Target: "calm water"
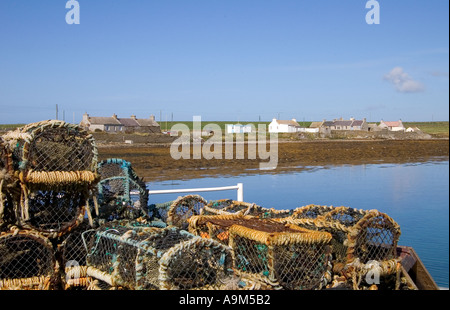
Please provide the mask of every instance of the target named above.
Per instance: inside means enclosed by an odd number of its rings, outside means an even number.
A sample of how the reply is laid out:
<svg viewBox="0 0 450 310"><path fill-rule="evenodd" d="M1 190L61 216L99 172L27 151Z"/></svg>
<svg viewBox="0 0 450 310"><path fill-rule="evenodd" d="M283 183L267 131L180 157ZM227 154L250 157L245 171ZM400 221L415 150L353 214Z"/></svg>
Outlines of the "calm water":
<svg viewBox="0 0 450 310"><path fill-rule="evenodd" d="M412 164L382 164L339 166L312 168L306 171L286 174L271 175L267 174L230 177L193 179L188 181L179 181L151 182L147 184L150 190L163 189L194 188L227 186L244 183L244 201L255 203L264 207L279 209L292 209L309 204L344 206L367 210L376 209L389 215L400 225L402 233L399 244L413 247L439 286L449 287L449 161L441 161ZM236 191L197 193L208 200L223 199L227 198L236 199ZM150 203L157 203L171 201L184 194L165 194L150 196Z"/></svg>

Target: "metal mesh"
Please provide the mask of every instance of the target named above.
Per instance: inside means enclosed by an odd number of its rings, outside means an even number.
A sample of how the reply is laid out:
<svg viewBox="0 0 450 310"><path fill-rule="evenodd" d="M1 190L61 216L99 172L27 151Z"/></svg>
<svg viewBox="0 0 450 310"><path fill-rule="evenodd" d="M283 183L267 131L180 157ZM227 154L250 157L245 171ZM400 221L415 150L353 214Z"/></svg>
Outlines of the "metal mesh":
<svg viewBox="0 0 450 310"><path fill-rule="evenodd" d="M4 189L0 189L0 232L5 229L9 224L14 222L15 221L14 212L14 205L13 207L14 202L11 196L8 192L8 191Z"/></svg>
<svg viewBox="0 0 450 310"><path fill-rule="evenodd" d="M95 172L97 161L97 149L93 137L77 125L55 120L50 120L36 123L32 123L3 135L6 145L8 143L12 157L14 170L22 171L51 172L56 171L62 172L66 171L86 171Z"/></svg>
<svg viewBox="0 0 450 310"><path fill-rule="evenodd" d="M128 219L134 219L139 217L148 215L148 192L144 181L137 176L130 163L121 159L108 159L99 163L98 167L98 171L100 175L100 181L98 184L98 200L100 208L100 218L107 220Z"/></svg>
<svg viewBox="0 0 450 310"><path fill-rule="evenodd" d="M221 200L213 201L209 202L203 209L200 214L203 215L208 215L229 214L247 214L250 212L257 213L256 209L257 210L261 209L261 207L251 203L236 201L228 199Z"/></svg>
<svg viewBox="0 0 450 310"><path fill-rule="evenodd" d="M323 215L325 221L329 221L330 222L335 221L342 225L347 227L351 227L355 225L366 215L368 211L362 210L346 207L336 207L331 210Z"/></svg>
<svg viewBox="0 0 450 310"><path fill-rule="evenodd" d="M77 189L71 187L63 188L56 190L43 186L32 186L29 190L28 194L22 196L21 207L16 212L21 226L36 230L51 238L61 235L67 232L78 225L83 219L86 210L87 190Z"/></svg>
<svg viewBox="0 0 450 310"><path fill-rule="evenodd" d="M28 168L37 171L76 171L91 170L94 155L91 142L85 138L86 135L73 128L66 128L53 128L50 130L43 130L35 133L34 138L29 146L28 161Z"/></svg>
<svg viewBox="0 0 450 310"><path fill-rule="evenodd" d="M356 239L355 250L354 255L359 258L362 263L367 263L372 260L383 261L394 259L396 256L397 243L400 235L400 231L397 224L385 214L371 212L359 223L360 232Z"/></svg>
<svg viewBox="0 0 450 310"><path fill-rule="evenodd" d="M61 266L67 267L75 265L80 266L86 266L86 260L87 252L86 247L83 240L83 234L86 239L90 237L86 234L94 234L95 232L86 219L79 226L74 229L69 233L61 237L59 241L57 246L58 254Z"/></svg>
<svg viewBox="0 0 450 310"><path fill-rule="evenodd" d="M311 231L305 229L298 230L293 226L288 226L275 222L264 220L258 224L249 222L247 226L233 225L230 229L230 244L234 253L234 268L257 277L266 277L267 281L275 283L285 289L294 290L300 290L321 289L331 279L330 250L329 246L331 238L330 234Z"/></svg>
<svg viewBox="0 0 450 310"><path fill-rule="evenodd" d="M6 147L3 142L3 140L0 136L0 171L3 171L4 174L6 174L7 162L7 151Z"/></svg>
<svg viewBox="0 0 450 310"><path fill-rule="evenodd" d="M228 269L231 262L229 249L211 240L204 240L185 231L174 228L135 228L117 227L113 228L107 227L98 230L94 237L87 243L89 248L87 262L90 269L90 276L96 276L113 286L122 286L129 289L200 289L206 286L219 286L221 280L229 273Z"/></svg>
<svg viewBox="0 0 450 310"><path fill-rule="evenodd" d="M71 124L61 121L45 121L30 124L7 133L3 138L10 150L13 163L10 165L21 178L14 190L20 194L13 195L14 203L14 224L27 228L36 230L50 238L56 238L76 227L82 220L86 210L91 220L90 208L86 206L91 192L97 181L97 149L93 137L77 125Z"/></svg>
<svg viewBox="0 0 450 310"><path fill-rule="evenodd" d="M201 210L201 215L207 215L230 214L238 214L249 215L261 218L282 218L292 216L293 210L277 210L272 208L268 209L252 203L243 202L228 199L224 200L211 201Z"/></svg>
<svg viewBox="0 0 450 310"><path fill-rule="evenodd" d="M13 201L12 196L10 192L11 185L14 181L12 175L12 168L10 165L10 154L7 148L3 143L3 140L0 136L0 232L4 226L9 222L13 221L14 217L13 210Z"/></svg>
<svg viewBox="0 0 450 310"><path fill-rule="evenodd" d="M166 221L168 225L172 225L181 229L187 229L189 224L187 220L192 216L200 214L203 207L207 205L206 200L202 197L198 195L188 195L183 197L180 197L171 204L167 212L167 217Z"/></svg>
<svg viewBox="0 0 450 310"><path fill-rule="evenodd" d="M266 219L238 214L221 214L219 215L205 215L195 216L189 219L189 231L204 238L211 238L217 241L228 245L232 248L234 260L234 268L249 277L259 281L270 283L274 287L279 287L287 289L307 289L320 288L324 283L324 277L329 275L330 247L331 235L327 233L315 232Z"/></svg>
<svg viewBox="0 0 450 310"><path fill-rule="evenodd" d="M292 218L305 219L315 219L320 216L324 215L333 210L333 208L334 207L328 206L317 205L312 204L310 205L305 206L295 209L292 215Z"/></svg>
<svg viewBox="0 0 450 310"><path fill-rule="evenodd" d="M14 231L0 234L0 289L50 289L50 281L55 281L55 256L51 244L46 238L31 231Z"/></svg>

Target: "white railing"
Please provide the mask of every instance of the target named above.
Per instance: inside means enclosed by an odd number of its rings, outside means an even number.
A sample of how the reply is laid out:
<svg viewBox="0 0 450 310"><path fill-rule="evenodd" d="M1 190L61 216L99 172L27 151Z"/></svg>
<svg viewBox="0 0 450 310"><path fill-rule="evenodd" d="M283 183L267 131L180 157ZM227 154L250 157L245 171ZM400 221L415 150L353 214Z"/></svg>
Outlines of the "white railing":
<svg viewBox="0 0 450 310"><path fill-rule="evenodd" d="M151 190L149 191L149 195L160 194L183 193L204 192L220 191L233 190L237 190L237 201L243 202L243 183L238 183L237 185L233 186L220 187L206 188L184 189L162 190Z"/></svg>

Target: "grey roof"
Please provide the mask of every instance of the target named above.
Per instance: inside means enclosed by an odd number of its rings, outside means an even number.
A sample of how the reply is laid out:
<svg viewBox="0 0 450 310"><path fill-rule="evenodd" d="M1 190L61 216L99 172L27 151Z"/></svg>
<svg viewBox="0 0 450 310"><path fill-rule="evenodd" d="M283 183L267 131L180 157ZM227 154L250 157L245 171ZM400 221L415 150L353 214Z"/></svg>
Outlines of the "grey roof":
<svg viewBox="0 0 450 310"><path fill-rule="evenodd" d="M139 125L137 121L135 119L131 118L119 118L119 122L126 127L139 127Z"/></svg>
<svg viewBox="0 0 450 310"><path fill-rule="evenodd" d="M118 120L113 117L89 117L89 122L94 125L121 125L121 124Z"/></svg>
<svg viewBox="0 0 450 310"><path fill-rule="evenodd" d="M89 117L89 121L91 125L116 125L128 127L159 127L159 124L155 121L151 119L145 119L125 118L103 117Z"/></svg>
<svg viewBox="0 0 450 310"><path fill-rule="evenodd" d="M354 120L352 124L352 126L362 126L363 122L362 120Z"/></svg>
<svg viewBox="0 0 450 310"><path fill-rule="evenodd" d="M159 127L160 125L155 121L151 119L137 119L137 123L141 126L145 127L147 126L152 127L154 126Z"/></svg>
<svg viewBox="0 0 450 310"><path fill-rule="evenodd" d="M336 125L335 124L335 122L333 121L325 121L323 124L323 126L327 127L332 126Z"/></svg>
<svg viewBox="0 0 450 310"><path fill-rule="evenodd" d="M349 120L338 120L334 122L334 125L337 126L351 126L353 121Z"/></svg>
<svg viewBox="0 0 450 310"><path fill-rule="evenodd" d="M335 120L331 121L325 121L322 126L328 127L335 126L345 126L349 127L356 126L363 126L361 125L365 122L362 120Z"/></svg>

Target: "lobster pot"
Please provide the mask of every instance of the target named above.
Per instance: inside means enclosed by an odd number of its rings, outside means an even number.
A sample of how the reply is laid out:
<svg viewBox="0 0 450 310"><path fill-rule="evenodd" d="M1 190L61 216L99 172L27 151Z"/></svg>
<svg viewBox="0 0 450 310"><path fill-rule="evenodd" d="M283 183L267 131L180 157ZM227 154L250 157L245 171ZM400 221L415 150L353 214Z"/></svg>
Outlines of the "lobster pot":
<svg viewBox="0 0 450 310"><path fill-rule="evenodd" d="M0 180L3 179L5 180L10 178L12 173L12 155L9 151L9 150L3 141L2 137L0 135Z"/></svg>
<svg viewBox="0 0 450 310"><path fill-rule="evenodd" d="M62 237L58 245L58 256L60 259L60 265L64 267L64 276L62 279L66 289L84 288L88 290L93 289L106 289L109 285L103 281L93 279L86 274L88 249L86 240L91 240L96 233L98 229L93 229L85 219L79 226L68 234ZM107 230L114 231L127 231L132 228L159 227L161 223L153 221L149 221L145 218L140 218L136 220L120 220L107 222L99 228L103 231Z"/></svg>
<svg viewBox="0 0 450 310"><path fill-rule="evenodd" d="M21 290L45 290L52 289L56 280L57 266L53 249L51 244L48 239L34 231L18 230L0 234L0 290L4 289Z"/></svg>
<svg viewBox="0 0 450 310"><path fill-rule="evenodd" d="M202 209L201 215L208 215L229 214L243 214L247 212L254 204L243 202L236 201L228 199L223 200L211 201Z"/></svg>
<svg viewBox="0 0 450 310"><path fill-rule="evenodd" d="M98 164L98 172L100 176L100 180L97 187L98 191L98 197L100 208L100 217L109 220L125 218L131 219L148 214L148 191L144 181L138 177L132 168L131 163L121 159L108 159Z"/></svg>
<svg viewBox="0 0 450 310"><path fill-rule="evenodd" d="M4 225L6 225L14 221L13 214L13 198L10 192L11 187L12 187L14 182L13 173L11 163L11 155L8 151L7 147L3 144L3 140L0 136L0 232Z"/></svg>
<svg viewBox="0 0 450 310"><path fill-rule="evenodd" d="M245 216L240 213L236 214L231 214L223 213L216 215L205 215L193 216L188 220L189 224L188 229L191 233L204 238L210 238L219 242L225 245L229 245L229 228L233 225L243 225L246 223L259 223L259 220L250 216Z"/></svg>
<svg viewBox="0 0 450 310"><path fill-rule="evenodd" d="M320 216L322 216L328 213L334 209L333 207L329 206L317 205L312 204L305 206L295 209L292 215L292 218L297 219L315 219Z"/></svg>
<svg viewBox="0 0 450 310"><path fill-rule="evenodd" d="M77 125L54 120L29 124L25 126L7 134L3 137L11 149L14 173L19 175L21 194L15 212L18 224L28 228L35 229L48 237L57 237L75 227L83 216L84 211L88 211L91 220L90 208L84 208L88 203L88 198L97 180L97 149L93 137Z"/></svg>
<svg viewBox="0 0 450 310"><path fill-rule="evenodd" d="M86 266L87 249L86 248L83 237L89 239L88 234L94 234L95 232L89 224L85 218L79 226L74 229L69 233L63 236L58 240L57 249L60 265L64 267L81 266Z"/></svg>
<svg viewBox="0 0 450 310"><path fill-rule="evenodd" d="M275 286L290 290L305 290L320 289L331 280L330 247L331 236L329 233L307 230L294 225L286 225L268 220L256 221L252 219L243 224L230 226L229 244L233 252L233 265L236 270L268 282Z"/></svg>
<svg viewBox="0 0 450 310"><path fill-rule="evenodd" d="M23 146L21 151L22 161L19 165L20 170L47 172L56 171L77 172L84 172L87 174L95 174L97 167L97 150L94 139L90 134L77 125L59 121L52 120L29 124L19 130L18 140L24 140Z"/></svg>
<svg viewBox="0 0 450 310"><path fill-rule="evenodd" d="M292 215L293 211L294 210L279 210L272 208L264 208L253 204L245 214L256 217L264 219L273 219L290 217Z"/></svg>
<svg viewBox="0 0 450 310"><path fill-rule="evenodd" d="M211 240L206 240L174 227L162 229L158 228L143 228L125 229L117 228L97 232L95 236L90 243L87 274L92 277L103 281L112 286L134 289L193 289L218 288L223 284L220 280L225 278L230 273L231 261L231 255L229 248Z"/></svg>
<svg viewBox="0 0 450 310"><path fill-rule="evenodd" d="M333 246L338 261L348 264L353 262L357 257L359 262L365 264L372 260L381 261L379 262L395 259L398 240L401 233L399 225L391 218L387 215L376 210L365 211L344 207L339 207L317 219L318 225L323 226L325 230L329 231L335 236Z"/></svg>
<svg viewBox="0 0 450 310"><path fill-rule="evenodd" d="M165 222L170 226L174 226L184 230L187 230L189 224L188 219L192 216L199 215L202 209L207 205L207 201L202 197L198 195L189 195L180 197L171 203L167 210L165 217L164 213L160 213L161 219Z"/></svg>
<svg viewBox="0 0 450 310"><path fill-rule="evenodd" d="M201 215L238 214L249 215L261 218L282 218L287 217L292 215L293 210L277 210L273 208L267 209L253 203L241 202L232 200L226 199L228 200L220 200L208 202L210 203L202 209Z"/></svg>
<svg viewBox="0 0 450 310"><path fill-rule="evenodd" d="M16 216L20 226L37 231L49 238L57 238L69 232L80 224L83 220L86 212L91 213L88 203L89 193L87 186L77 186L65 185L58 186L32 185L27 187L22 187L22 196L19 204L16 209Z"/></svg>
<svg viewBox="0 0 450 310"><path fill-rule="evenodd" d="M10 224L15 222L14 211L14 201L9 193L6 189L1 189L0 187L0 232L5 229ZM2 180L0 180L1 184Z"/></svg>

